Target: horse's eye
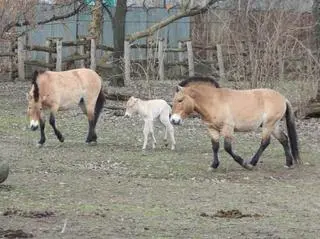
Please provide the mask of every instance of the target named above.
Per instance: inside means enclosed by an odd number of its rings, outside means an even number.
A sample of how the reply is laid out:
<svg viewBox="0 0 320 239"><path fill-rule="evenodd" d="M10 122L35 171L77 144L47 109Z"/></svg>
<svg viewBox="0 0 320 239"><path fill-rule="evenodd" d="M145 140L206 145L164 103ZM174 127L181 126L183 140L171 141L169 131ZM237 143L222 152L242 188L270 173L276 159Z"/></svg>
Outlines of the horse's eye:
<svg viewBox="0 0 320 239"><path fill-rule="evenodd" d="M178 99L178 101L180 104L183 100L184 99Z"/></svg>
<svg viewBox="0 0 320 239"><path fill-rule="evenodd" d="M40 111L42 111L42 108L40 108Z"/></svg>

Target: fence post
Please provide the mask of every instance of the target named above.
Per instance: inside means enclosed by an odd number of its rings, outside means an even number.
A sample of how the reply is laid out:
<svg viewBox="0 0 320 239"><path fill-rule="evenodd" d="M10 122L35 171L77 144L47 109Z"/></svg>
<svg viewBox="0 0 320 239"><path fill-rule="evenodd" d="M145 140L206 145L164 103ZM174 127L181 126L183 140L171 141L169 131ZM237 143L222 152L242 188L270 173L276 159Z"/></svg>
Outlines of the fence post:
<svg viewBox="0 0 320 239"><path fill-rule="evenodd" d="M164 79L164 39L159 39L158 48L158 62L159 66L158 70L159 78L162 82Z"/></svg>
<svg viewBox="0 0 320 239"><path fill-rule="evenodd" d="M223 59L222 48L220 44L218 44L216 45L217 51L217 55L219 70L220 77L221 81L225 81L225 72Z"/></svg>
<svg viewBox="0 0 320 239"><path fill-rule="evenodd" d="M91 62L90 65L90 69L95 70L96 70L96 42L95 38L91 38L90 58Z"/></svg>
<svg viewBox="0 0 320 239"><path fill-rule="evenodd" d="M190 76L194 76L194 64L193 57L192 42L190 40L186 42L187 47L188 59L189 77Z"/></svg>
<svg viewBox="0 0 320 239"><path fill-rule="evenodd" d="M12 73L13 69L13 56L9 56L10 61L9 62L9 78L11 81L14 80L13 77L13 71ZM9 43L9 52L12 53L13 53L13 45L11 41Z"/></svg>
<svg viewBox="0 0 320 239"><path fill-rule="evenodd" d="M130 46L129 41L125 41L124 44L124 67L125 79L125 83L131 82L130 81Z"/></svg>
<svg viewBox="0 0 320 239"><path fill-rule="evenodd" d="M178 55L179 63L182 63L184 60L184 52L180 51L179 51ZM184 45L182 41L179 41L178 43L178 47L181 51L183 49L183 45ZM184 75L184 67L182 64L180 67L180 74L183 75Z"/></svg>
<svg viewBox="0 0 320 239"><path fill-rule="evenodd" d="M282 81L284 80L284 62L282 52L280 48L280 46L277 50L278 55L279 69L279 80ZM310 73L309 71L308 73Z"/></svg>
<svg viewBox="0 0 320 239"><path fill-rule="evenodd" d="M24 41L24 37L22 36L21 35L18 39L18 78L21 80L25 80L25 70L24 65L25 56Z"/></svg>
<svg viewBox="0 0 320 239"><path fill-rule="evenodd" d="M52 53L50 52L46 52L45 55L45 62L48 64L52 63L51 62L52 57ZM46 41L46 46L50 48L51 48L52 44L52 39L47 38Z"/></svg>
<svg viewBox="0 0 320 239"><path fill-rule="evenodd" d="M62 38L57 38L56 41L56 71L62 71Z"/></svg>

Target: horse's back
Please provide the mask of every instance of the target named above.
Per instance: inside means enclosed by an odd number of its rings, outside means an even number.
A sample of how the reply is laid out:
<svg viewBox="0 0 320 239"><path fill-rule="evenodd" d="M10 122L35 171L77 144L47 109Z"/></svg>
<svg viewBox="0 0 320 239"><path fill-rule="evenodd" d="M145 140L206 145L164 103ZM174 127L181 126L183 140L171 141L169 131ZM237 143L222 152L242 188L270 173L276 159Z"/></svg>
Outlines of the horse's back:
<svg viewBox="0 0 320 239"><path fill-rule="evenodd" d="M151 111L154 117L158 117L161 113L168 114L168 116L171 111L171 108L167 102L165 100L161 99L155 99L147 101L148 103L148 107Z"/></svg>
<svg viewBox="0 0 320 239"><path fill-rule="evenodd" d="M38 80L42 89L42 93L51 97L50 101L55 103L59 105L61 109L68 109L71 105L75 105L79 103L81 99L83 99L94 104L102 88L102 83L100 77L94 70L83 68L65 71L57 72L51 71L47 71L38 76Z"/></svg>
<svg viewBox="0 0 320 239"><path fill-rule="evenodd" d="M226 93L228 98L231 102L234 107L240 109L244 109L244 107L249 110L255 109L259 111L283 109L285 107L286 99L283 95L278 92L274 90L265 88L260 89L242 90L236 90L226 89L228 93Z"/></svg>
<svg viewBox="0 0 320 239"><path fill-rule="evenodd" d="M223 116L230 124L235 126L235 130L242 131L249 131L254 129L267 122L271 122L280 120L284 116L286 108L286 98L278 92L271 89L263 89L241 90L222 89L224 102L222 101L223 106L224 104L224 109L219 112L223 112Z"/></svg>

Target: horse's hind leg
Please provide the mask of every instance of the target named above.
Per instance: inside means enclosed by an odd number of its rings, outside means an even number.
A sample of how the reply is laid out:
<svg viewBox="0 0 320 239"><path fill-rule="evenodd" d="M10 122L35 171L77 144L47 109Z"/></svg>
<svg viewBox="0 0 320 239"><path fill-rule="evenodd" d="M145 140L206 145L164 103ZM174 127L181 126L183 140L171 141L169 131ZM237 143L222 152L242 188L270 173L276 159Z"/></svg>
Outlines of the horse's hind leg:
<svg viewBox="0 0 320 239"><path fill-rule="evenodd" d="M79 106L84 114L87 114L87 110L85 104L84 103L84 99L82 98L79 103Z"/></svg>
<svg viewBox="0 0 320 239"><path fill-rule="evenodd" d="M96 142L97 138L95 131L96 122L94 112L94 107L89 107L87 104L86 108L88 120L89 128L87 138L85 143Z"/></svg>
<svg viewBox="0 0 320 239"><path fill-rule="evenodd" d="M289 142L288 137L280 127L278 124L272 133L273 136L280 142L283 147L285 153L286 159L286 165L287 167L291 167L293 164L293 157L290 150Z"/></svg>
<svg viewBox="0 0 320 239"><path fill-rule="evenodd" d="M61 133L56 127L55 120L55 116L53 112L51 112L50 115L49 122L53 129L55 134L60 142L64 142L64 138Z"/></svg>

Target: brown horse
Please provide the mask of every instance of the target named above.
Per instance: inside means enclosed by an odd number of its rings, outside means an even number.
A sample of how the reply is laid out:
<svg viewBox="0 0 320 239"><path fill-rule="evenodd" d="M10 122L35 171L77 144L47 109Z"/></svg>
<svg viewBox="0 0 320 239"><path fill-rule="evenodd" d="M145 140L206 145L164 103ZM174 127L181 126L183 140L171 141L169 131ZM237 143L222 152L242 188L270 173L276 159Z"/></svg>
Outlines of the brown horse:
<svg viewBox="0 0 320 239"><path fill-rule="evenodd" d="M79 105L82 111L87 115L89 123L89 130L86 141L87 143L96 142L97 138L95 127L100 113L103 107L105 101L105 97L102 88L102 84L100 76L93 70L83 68L66 71L58 72L47 71L43 72L34 71L31 90L27 95L28 103L28 108L27 113L30 119L30 126L31 130L36 130L40 125L40 131L41 135L39 145L44 145L46 138L44 133L45 123L44 116L42 111L47 109L50 110L50 115L49 122L53 129L55 134L60 142L64 142L64 138L61 133L56 127L55 120L55 116L58 110L66 110L78 105Z"/></svg>
<svg viewBox="0 0 320 239"><path fill-rule="evenodd" d="M298 142L294 117L292 107L288 100L278 92L270 89L234 90L226 88L220 88L218 83L214 79L207 77L191 77L179 83L174 97L172 115L170 119L172 123L177 125L182 123L182 120L192 113L195 112L199 114L204 122L208 127L212 142L213 156L213 161L210 168L217 168L219 165L218 153L219 147L219 137L224 136L224 148L233 158L238 163L245 168L250 169L256 165L261 155L269 144L271 135L273 135L283 146L286 158L286 167L292 167L293 161L299 164L300 160L298 146ZM247 132L256 130L258 127L262 127L262 138L260 146L258 150L251 160L247 162L232 150L232 141L234 132ZM289 138L280 127L280 120L285 117Z"/></svg>

